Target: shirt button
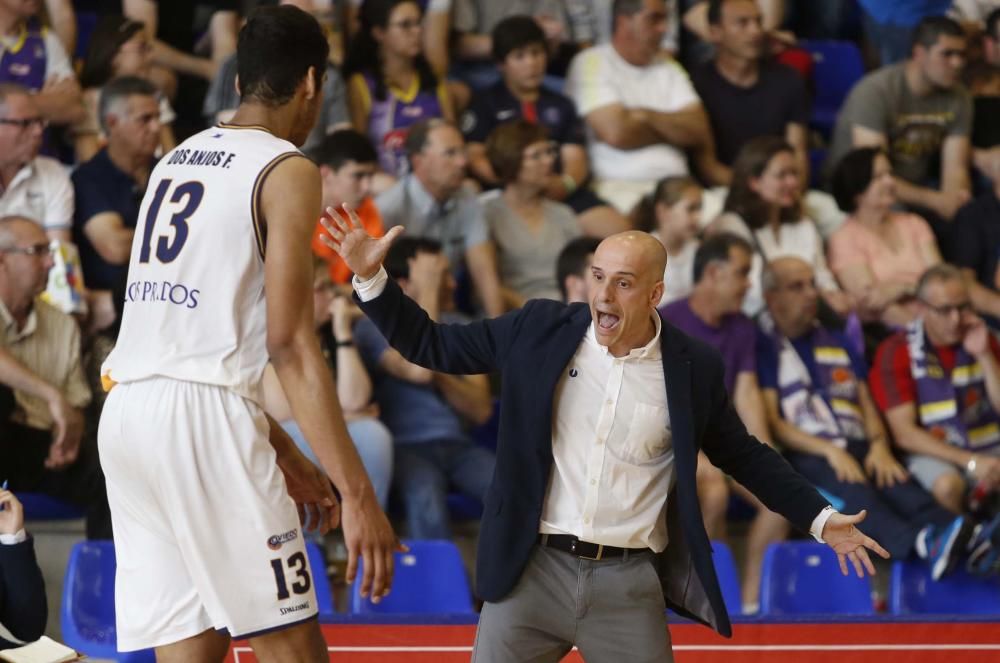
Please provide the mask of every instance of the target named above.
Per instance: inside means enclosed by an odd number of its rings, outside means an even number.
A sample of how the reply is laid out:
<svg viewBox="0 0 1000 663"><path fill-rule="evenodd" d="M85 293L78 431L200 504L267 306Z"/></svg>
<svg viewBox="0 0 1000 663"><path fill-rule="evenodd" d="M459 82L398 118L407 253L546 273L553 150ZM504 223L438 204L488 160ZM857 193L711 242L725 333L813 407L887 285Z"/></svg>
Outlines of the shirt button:
<svg viewBox="0 0 1000 663"><path fill-rule="evenodd" d="M613 403L614 402L610 399L609 399L605 401L606 406L607 405L612 405Z"/></svg>
<svg viewBox="0 0 1000 663"><path fill-rule="evenodd" d="M597 481L596 479L592 478L591 478L589 483L593 486L594 485L596 485Z"/></svg>
<svg viewBox="0 0 1000 663"><path fill-rule="evenodd" d="M591 519L589 517L584 519L584 523L589 525L591 523Z"/></svg>

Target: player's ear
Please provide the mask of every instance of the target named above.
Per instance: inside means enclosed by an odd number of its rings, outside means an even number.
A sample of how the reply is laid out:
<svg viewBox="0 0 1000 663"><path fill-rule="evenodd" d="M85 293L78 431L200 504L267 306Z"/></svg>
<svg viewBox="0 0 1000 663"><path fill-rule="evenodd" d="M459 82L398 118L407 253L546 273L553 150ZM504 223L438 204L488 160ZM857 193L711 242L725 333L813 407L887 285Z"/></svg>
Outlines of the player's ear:
<svg viewBox="0 0 1000 663"><path fill-rule="evenodd" d="M305 86L305 94L307 99L313 99L318 92L316 70L314 66L310 66L307 71L304 82Z"/></svg>

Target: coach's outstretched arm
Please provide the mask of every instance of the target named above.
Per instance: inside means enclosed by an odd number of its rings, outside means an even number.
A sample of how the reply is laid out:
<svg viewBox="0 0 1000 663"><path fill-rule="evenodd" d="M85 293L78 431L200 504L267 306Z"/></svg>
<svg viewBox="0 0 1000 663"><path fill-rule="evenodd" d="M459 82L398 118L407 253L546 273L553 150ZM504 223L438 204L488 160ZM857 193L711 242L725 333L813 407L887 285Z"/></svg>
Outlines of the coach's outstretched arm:
<svg viewBox="0 0 1000 663"><path fill-rule="evenodd" d="M267 344L269 355L294 416L315 454L342 496L341 519L349 555L347 573L350 582L356 574L359 554L364 559L361 593L366 596L369 591L376 602L389 591L393 573L393 552L403 549L378 503L373 488L347 431L331 375L322 356L315 333L311 298L313 273L310 240L321 205L321 184L317 167L303 156L292 156L281 161L264 180L261 196L261 208L267 230L265 261L265 290L267 294Z"/></svg>

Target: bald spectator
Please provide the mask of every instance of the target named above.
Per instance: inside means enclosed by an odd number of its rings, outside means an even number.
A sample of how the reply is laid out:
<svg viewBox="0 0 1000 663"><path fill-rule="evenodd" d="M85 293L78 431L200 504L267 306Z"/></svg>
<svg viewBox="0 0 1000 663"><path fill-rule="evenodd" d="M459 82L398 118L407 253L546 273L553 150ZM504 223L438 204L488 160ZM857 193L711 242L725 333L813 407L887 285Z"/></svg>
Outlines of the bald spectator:
<svg viewBox="0 0 1000 663"><path fill-rule="evenodd" d="M39 95L33 94L24 86L12 83L0 83L0 215L19 214L40 223L50 238L69 242L74 209L73 187L65 170L59 162L49 157L39 156L46 120L38 107Z"/></svg>
<svg viewBox="0 0 1000 663"><path fill-rule="evenodd" d="M727 184L731 175L728 168L718 163L707 115L684 69L660 49L668 18L665 0L616 0L613 13L615 24L611 43L584 50L574 58L568 74L566 89L587 125L590 157L596 192L625 214L664 177L689 173L686 150L691 152L693 160L703 178L714 184Z"/></svg>

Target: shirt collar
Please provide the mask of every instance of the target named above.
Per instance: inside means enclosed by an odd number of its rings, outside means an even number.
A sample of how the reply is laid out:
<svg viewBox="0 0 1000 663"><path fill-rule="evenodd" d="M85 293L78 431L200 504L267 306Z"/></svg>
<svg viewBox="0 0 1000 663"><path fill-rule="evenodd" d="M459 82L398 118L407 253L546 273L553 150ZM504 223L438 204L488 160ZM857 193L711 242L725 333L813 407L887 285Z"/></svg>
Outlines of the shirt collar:
<svg viewBox="0 0 1000 663"><path fill-rule="evenodd" d="M20 341L32 335L35 331L37 327L37 315L34 306L29 314L23 329L18 330L16 322L2 301L0 301L0 324L7 344L12 344Z"/></svg>
<svg viewBox="0 0 1000 663"><path fill-rule="evenodd" d="M424 187L417 177L412 173L407 175L406 189L408 197L422 218L423 217L433 220L445 216L452 211L457 203L457 197L453 196L443 203L439 203Z"/></svg>
<svg viewBox="0 0 1000 663"><path fill-rule="evenodd" d="M9 185L5 189L0 186L0 196L14 189L23 182L31 178L35 171L35 161L34 159L22 165L11 180Z"/></svg>
<svg viewBox="0 0 1000 663"><path fill-rule="evenodd" d="M645 345L639 348L634 348L624 357L616 358L624 361L645 360L653 360L657 361L661 359L662 355L660 339L662 330L662 323L660 315L654 311L650 314L654 322L655 330L654 337ZM593 319L588 327L585 339L589 343L595 346L604 354L610 356L609 350L607 346L602 345L597 341L595 327L595 323Z"/></svg>

